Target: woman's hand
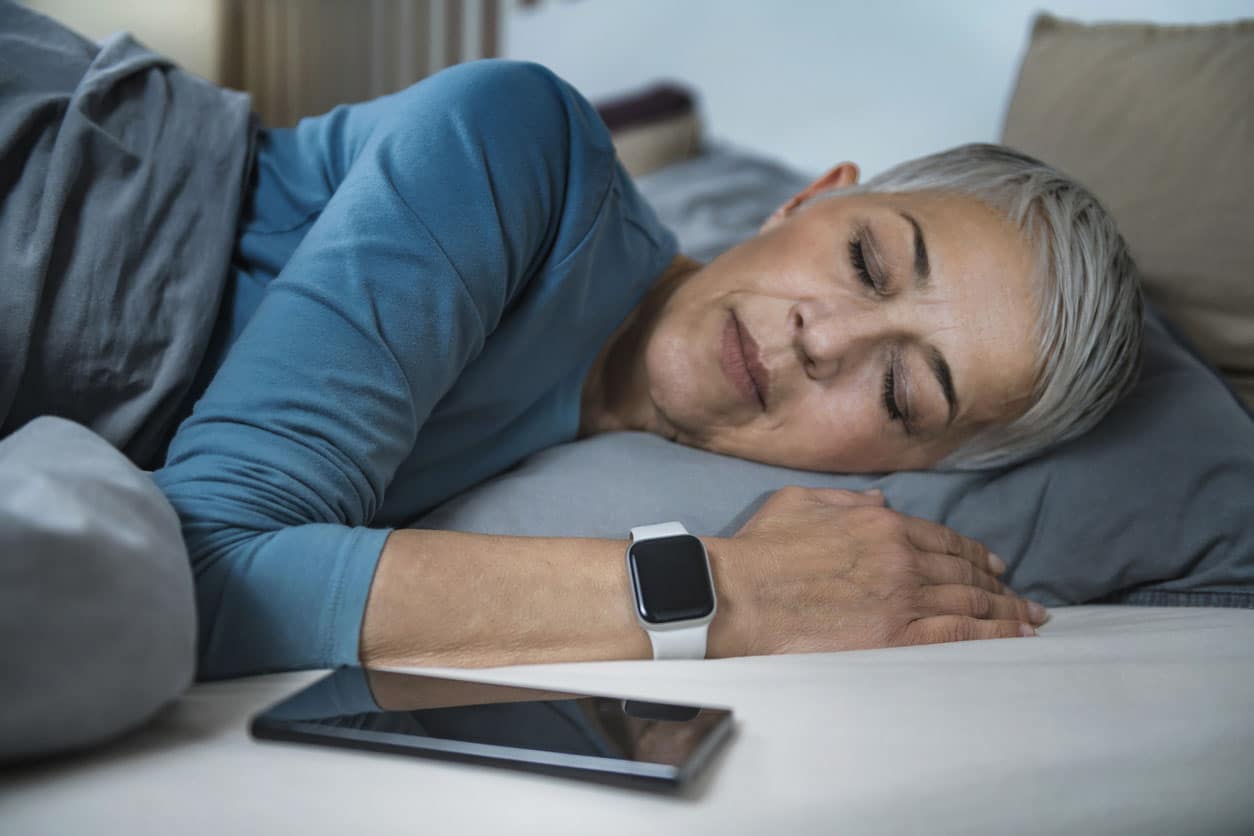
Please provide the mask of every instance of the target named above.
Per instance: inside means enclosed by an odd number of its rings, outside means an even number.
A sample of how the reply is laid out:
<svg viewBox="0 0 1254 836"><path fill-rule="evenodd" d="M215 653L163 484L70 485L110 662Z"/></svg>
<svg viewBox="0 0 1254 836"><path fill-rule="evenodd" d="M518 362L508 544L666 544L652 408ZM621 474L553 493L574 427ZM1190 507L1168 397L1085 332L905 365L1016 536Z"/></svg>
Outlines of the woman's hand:
<svg viewBox="0 0 1254 836"><path fill-rule="evenodd" d="M759 655L826 651L1034 635L1033 626L1047 619L1045 608L1012 595L996 577L1006 567L980 544L935 523L902 514L884 507L882 494L789 487L775 492L734 537L709 541L717 581L727 600L726 612L721 597L711 636L711 655Z"/></svg>

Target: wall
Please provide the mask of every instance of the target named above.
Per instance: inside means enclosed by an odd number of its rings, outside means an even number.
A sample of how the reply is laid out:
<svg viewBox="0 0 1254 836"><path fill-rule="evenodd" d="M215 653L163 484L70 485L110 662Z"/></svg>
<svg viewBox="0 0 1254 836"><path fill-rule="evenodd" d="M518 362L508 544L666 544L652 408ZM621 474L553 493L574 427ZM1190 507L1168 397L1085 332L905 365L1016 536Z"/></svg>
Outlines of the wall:
<svg viewBox="0 0 1254 836"><path fill-rule="evenodd" d="M717 136L763 150L816 173L845 158L861 163L864 177L904 159L964 142L996 140L1038 0L966 2L819 0L583 0L516 9L506 20L503 55L545 62L591 97L616 93L662 77L686 81L700 92L709 130ZM1088 21L1118 19L1192 23L1254 16L1254 0L1054 0L1048 7L1057 15Z"/></svg>
<svg viewBox="0 0 1254 836"><path fill-rule="evenodd" d="M500 9L508 7L512 0L25 0L27 5L96 40L120 30L128 30L149 47L205 78L252 92L255 106L266 124L292 124L299 116L323 112L339 102L363 99L400 89L444 65L496 53L499 37Z"/></svg>
<svg viewBox="0 0 1254 836"><path fill-rule="evenodd" d="M213 0L25 0L25 5L56 19L87 37L97 41L119 30L128 30L139 40L155 51L171 57L186 69L214 81L219 81L219 41L220 25L219 4Z"/></svg>
<svg viewBox="0 0 1254 836"><path fill-rule="evenodd" d="M541 3L532 8L517 8L517 0L501 0L516 7L504 18L503 55L545 62L593 98L617 93L663 77L689 82L700 94L710 133L761 150L815 172L843 159L859 161L865 177L906 158L963 142L995 139L1038 0L895 0L875 3L856 0L591 0ZM199 75L220 82L219 47L221 20L216 0L27 0L29 5L96 39L122 28ZM1048 6L1053 13L1088 21L1110 19L1199 22L1254 16L1254 0L1055 0Z"/></svg>

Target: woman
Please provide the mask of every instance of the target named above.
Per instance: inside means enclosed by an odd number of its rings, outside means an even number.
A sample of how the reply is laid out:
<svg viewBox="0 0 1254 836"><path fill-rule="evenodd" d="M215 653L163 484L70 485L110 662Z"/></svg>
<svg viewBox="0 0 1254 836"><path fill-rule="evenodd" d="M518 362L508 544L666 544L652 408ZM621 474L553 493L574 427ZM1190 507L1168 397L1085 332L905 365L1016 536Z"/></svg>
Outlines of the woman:
<svg viewBox="0 0 1254 836"><path fill-rule="evenodd" d="M1083 189L1037 162L992 146L970 146L907 164L860 188L853 164L840 164L779 209L756 237L705 266L685 259L618 165L606 129L579 94L540 66L483 61L454 68L393 96L339 109L290 130L261 131L227 285L200 377L208 386L174 437L156 480L178 512L197 576L202 677L346 663L476 665L649 657L649 639L634 621L621 540L514 538L397 528L437 503L549 445L604 431L636 428L709 450L794 467L856 472L1013 462L1091 427L1131 383L1138 354L1139 300L1125 247L1109 218ZM811 651L1031 634L1045 611L1010 594L996 578L1004 563L946 528L885 509L880 496L791 488L774 495L734 538L705 538L720 603L708 642L708 656Z"/></svg>

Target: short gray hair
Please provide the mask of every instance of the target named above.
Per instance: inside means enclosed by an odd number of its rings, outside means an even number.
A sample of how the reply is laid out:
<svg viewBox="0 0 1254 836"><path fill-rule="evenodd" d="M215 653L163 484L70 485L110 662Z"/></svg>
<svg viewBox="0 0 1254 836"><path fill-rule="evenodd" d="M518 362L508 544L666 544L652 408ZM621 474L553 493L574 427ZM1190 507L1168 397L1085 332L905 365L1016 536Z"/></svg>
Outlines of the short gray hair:
<svg viewBox="0 0 1254 836"><path fill-rule="evenodd" d="M1084 186L1047 164L1003 145L968 144L902 163L857 186L825 192L812 199L862 193L945 192L971 196L1005 216L1036 248L1038 281L1038 368L1030 408L1010 424L985 428L938 464L938 468L973 469L1015 464L1089 431L1135 385L1141 362L1142 299L1137 272L1127 246L1112 217Z"/></svg>

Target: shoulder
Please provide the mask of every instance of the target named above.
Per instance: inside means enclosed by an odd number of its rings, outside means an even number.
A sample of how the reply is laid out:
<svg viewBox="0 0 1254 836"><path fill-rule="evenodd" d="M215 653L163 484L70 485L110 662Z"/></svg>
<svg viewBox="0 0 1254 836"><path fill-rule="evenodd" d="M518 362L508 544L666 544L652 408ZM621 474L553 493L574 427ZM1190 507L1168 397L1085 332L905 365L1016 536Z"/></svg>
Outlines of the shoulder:
<svg viewBox="0 0 1254 836"><path fill-rule="evenodd" d="M484 60L454 66L371 105L381 116L363 147L362 156L376 160L383 185L396 193L455 269L476 302L489 332L507 307L544 265L561 259L586 238L616 188L617 170L615 151L607 129L592 105L572 86L540 64L507 60Z"/></svg>
<svg viewBox="0 0 1254 836"><path fill-rule="evenodd" d="M444 70L415 86L423 91L423 105L428 106L437 101L447 106L445 112L482 138L507 138L515 145L543 143L568 152L594 149L612 158L614 149L608 130L592 105L572 86L546 67L537 63L502 59L487 59L458 65Z"/></svg>
<svg viewBox="0 0 1254 836"><path fill-rule="evenodd" d="M561 255L586 235L616 183L617 156L609 131L591 103L570 84L543 65L524 61L489 59L455 65L417 84L423 108L414 118L429 121L434 111L449 131L445 141L460 146L461 174L448 174L480 202L494 207L503 227L522 230L545 256Z"/></svg>
<svg viewBox="0 0 1254 836"><path fill-rule="evenodd" d="M506 223L522 217L550 229L553 221L586 228L594 208L612 188L617 157L609 132L593 106L572 86L542 64L496 58L460 64L437 73L392 97L390 138L394 167L401 175L437 166L443 169L448 186L495 207Z"/></svg>

